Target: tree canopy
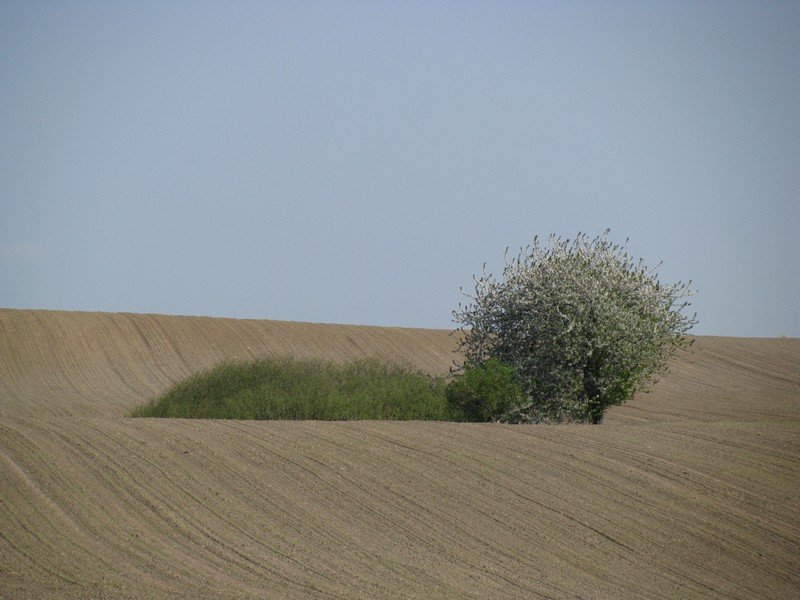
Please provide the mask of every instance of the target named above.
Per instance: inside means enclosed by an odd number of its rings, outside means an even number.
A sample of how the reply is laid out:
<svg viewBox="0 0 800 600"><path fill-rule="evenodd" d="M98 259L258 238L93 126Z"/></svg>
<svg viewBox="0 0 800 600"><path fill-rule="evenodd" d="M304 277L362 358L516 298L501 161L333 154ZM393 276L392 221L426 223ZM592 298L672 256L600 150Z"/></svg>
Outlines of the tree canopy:
<svg viewBox="0 0 800 600"><path fill-rule="evenodd" d="M676 350L691 343L686 334L697 318L683 314L693 293L689 283L660 284L656 272L628 255L627 246L609 242L608 231L593 239L581 233L573 240L550 236L547 246L534 237L533 245L523 249L515 260L506 260L502 282L485 272L475 279L475 295L466 294L471 301L452 312L462 334L462 350L471 369L496 359L511 367L524 394L495 418L509 422L559 422L570 421L600 423L607 407L624 403L666 368L667 360Z"/></svg>

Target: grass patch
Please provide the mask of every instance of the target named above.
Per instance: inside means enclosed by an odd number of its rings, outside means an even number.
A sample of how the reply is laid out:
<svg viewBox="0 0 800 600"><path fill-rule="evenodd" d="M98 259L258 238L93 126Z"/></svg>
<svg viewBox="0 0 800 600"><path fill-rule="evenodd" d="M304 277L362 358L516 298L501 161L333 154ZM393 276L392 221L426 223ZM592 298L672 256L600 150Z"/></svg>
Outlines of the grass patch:
<svg viewBox="0 0 800 600"><path fill-rule="evenodd" d="M129 413L134 417L271 420L462 420L463 416L449 408L445 393L445 381L423 373L369 359L357 360L342 364L290 358L271 358L250 362L223 362L209 371L194 375L178 383L165 393Z"/></svg>

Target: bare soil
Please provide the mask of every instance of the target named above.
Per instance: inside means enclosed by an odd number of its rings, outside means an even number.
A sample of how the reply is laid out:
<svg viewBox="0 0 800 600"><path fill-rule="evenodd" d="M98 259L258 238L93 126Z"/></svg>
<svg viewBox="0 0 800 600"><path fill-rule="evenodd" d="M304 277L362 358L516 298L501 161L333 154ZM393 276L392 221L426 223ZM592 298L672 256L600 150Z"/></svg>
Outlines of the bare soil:
<svg viewBox="0 0 800 600"><path fill-rule="evenodd" d="M446 373L456 357L457 339L445 331L145 315L0 309L0 598L132 599L223 598L798 598L800 588L800 339L699 338L652 390L609 412L602 426L523 426L412 422L266 422L130 419L125 413L186 375L225 359L287 354L340 360L373 355L435 373Z"/></svg>

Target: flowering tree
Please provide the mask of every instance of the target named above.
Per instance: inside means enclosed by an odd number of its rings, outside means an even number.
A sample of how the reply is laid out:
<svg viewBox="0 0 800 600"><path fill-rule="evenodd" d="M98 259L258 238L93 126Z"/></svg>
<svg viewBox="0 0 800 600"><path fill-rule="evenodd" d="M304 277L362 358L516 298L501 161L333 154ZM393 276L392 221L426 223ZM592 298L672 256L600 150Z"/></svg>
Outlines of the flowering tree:
<svg viewBox="0 0 800 600"><path fill-rule="evenodd" d="M593 240L581 233L572 241L551 235L548 246L540 245L538 238L514 260L506 263L501 283L485 273L476 279L475 293L468 304L452 312L462 334L462 348L468 365L483 365L492 357L513 368L524 394L498 418L507 422L559 422L568 421L600 423L607 407L624 403L666 368L667 359L679 348L691 344L685 334L697 321L682 314L692 293L688 284L661 285L654 270L644 266L642 260L634 263L625 246L610 243L607 232Z"/></svg>

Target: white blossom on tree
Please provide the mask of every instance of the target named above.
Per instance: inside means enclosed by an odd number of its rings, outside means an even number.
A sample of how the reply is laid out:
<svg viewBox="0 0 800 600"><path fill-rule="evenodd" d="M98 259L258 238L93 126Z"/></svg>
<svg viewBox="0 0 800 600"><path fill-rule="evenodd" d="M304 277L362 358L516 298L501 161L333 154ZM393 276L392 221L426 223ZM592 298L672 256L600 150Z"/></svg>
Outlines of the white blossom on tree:
<svg viewBox="0 0 800 600"><path fill-rule="evenodd" d="M608 231L592 240L582 233L572 241L551 235L548 246L541 245L538 238L505 266L502 282L485 273L475 279L475 295L464 294L472 301L452 313L462 335L462 348L468 365L481 365L493 357L514 368L524 398L498 417L506 422L557 422L570 421L600 423L607 407L624 403L665 369L668 358L678 349L691 343L685 334L697 321L683 314L693 293L688 284L661 285L655 271L629 257L626 245L611 244Z"/></svg>

